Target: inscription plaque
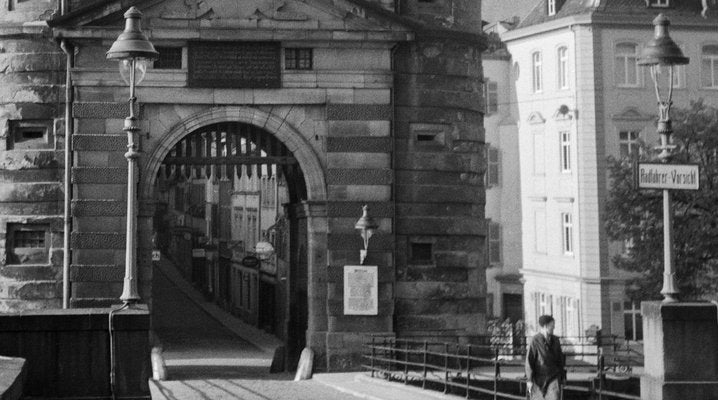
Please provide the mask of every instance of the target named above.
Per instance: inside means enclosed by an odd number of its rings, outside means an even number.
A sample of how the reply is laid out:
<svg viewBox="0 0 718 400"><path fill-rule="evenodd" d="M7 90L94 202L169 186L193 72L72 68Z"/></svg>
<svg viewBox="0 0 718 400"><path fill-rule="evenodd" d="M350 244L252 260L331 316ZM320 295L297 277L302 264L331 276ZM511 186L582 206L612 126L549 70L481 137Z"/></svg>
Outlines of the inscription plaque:
<svg viewBox="0 0 718 400"><path fill-rule="evenodd" d="M188 47L188 86L193 87L224 88L281 88L281 66L280 62L281 50L280 43L276 42L189 42Z"/></svg>
<svg viewBox="0 0 718 400"><path fill-rule="evenodd" d="M378 266L344 266L344 315L378 315Z"/></svg>

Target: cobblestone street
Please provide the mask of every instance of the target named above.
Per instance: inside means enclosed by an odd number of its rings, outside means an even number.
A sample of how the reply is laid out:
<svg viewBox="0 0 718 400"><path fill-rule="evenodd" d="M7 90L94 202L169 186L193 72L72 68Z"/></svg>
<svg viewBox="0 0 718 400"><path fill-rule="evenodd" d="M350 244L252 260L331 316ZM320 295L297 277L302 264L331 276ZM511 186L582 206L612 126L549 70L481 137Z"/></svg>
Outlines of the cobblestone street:
<svg viewBox="0 0 718 400"><path fill-rule="evenodd" d="M230 399L253 400L309 400L358 399L353 396L340 392L313 380L293 382L294 373L269 374L271 355L239 337L216 320L174 284L160 268L156 268L153 281L155 298L154 327L163 345L169 380L151 383L153 399Z"/></svg>

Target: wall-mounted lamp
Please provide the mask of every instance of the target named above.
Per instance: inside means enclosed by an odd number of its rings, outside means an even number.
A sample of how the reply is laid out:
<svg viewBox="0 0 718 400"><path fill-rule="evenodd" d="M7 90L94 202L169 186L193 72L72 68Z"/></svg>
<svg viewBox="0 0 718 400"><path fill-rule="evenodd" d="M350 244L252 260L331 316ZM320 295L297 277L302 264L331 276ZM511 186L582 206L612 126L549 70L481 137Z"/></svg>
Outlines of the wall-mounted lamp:
<svg viewBox="0 0 718 400"><path fill-rule="evenodd" d="M360 264L364 264L367 255L369 239L373 236L374 232L378 227L378 225L368 213L368 206L364 204L363 208L363 213L359 220L355 223L355 229L359 230L361 236L363 240L364 249L360 251Z"/></svg>

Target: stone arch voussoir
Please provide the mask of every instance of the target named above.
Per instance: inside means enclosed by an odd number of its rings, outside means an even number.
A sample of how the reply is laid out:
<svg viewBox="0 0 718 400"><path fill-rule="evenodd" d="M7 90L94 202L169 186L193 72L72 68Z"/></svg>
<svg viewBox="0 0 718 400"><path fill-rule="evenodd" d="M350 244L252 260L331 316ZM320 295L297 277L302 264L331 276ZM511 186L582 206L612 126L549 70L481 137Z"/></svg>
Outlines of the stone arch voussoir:
<svg viewBox="0 0 718 400"><path fill-rule="evenodd" d="M250 124L261 128L272 134L289 149L297 160L303 173L307 189L308 201L325 201L327 196L324 170L315 151L305 137L283 119L273 114L249 107L234 106L232 107L215 107L193 115L183 120L164 133L158 144L149 155L141 184L140 195L142 199L151 199L158 171L164 159L172 148L186 135L204 126L224 122L238 122Z"/></svg>

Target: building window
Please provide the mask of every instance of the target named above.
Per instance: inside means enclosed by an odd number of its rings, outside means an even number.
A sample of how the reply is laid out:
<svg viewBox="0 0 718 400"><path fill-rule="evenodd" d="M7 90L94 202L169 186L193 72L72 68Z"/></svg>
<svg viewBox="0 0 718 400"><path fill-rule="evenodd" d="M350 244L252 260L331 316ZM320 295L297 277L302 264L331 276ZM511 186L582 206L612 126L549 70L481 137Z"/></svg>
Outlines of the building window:
<svg viewBox="0 0 718 400"><path fill-rule="evenodd" d="M561 173L571 173L571 149L570 132L566 131L562 131L560 134L560 155Z"/></svg>
<svg viewBox="0 0 718 400"><path fill-rule="evenodd" d="M415 263L431 263L433 259L432 248L432 243L422 243L412 242L410 247L411 253L411 261Z"/></svg>
<svg viewBox="0 0 718 400"><path fill-rule="evenodd" d="M54 142L52 129L53 125L53 120L13 120L9 122L10 133L7 140L7 150L49 149L54 148Z"/></svg>
<svg viewBox="0 0 718 400"><path fill-rule="evenodd" d="M489 115L498 112L498 86L497 82L490 81L486 81L484 85L485 114Z"/></svg>
<svg viewBox="0 0 718 400"><path fill-rule="evenodd" d="M632 157L638 155L640 150L640 136L639 131L630 131L619 131L619 148L621 157Z"/></svg>
<svg viewBox="0 0 718 400"><path fill-rule="evenodd" d="M636 341L643 340L642 323L642 317L640 307L641 306L629 301L624 303L624 317L625 337L626 339Z"/></svg>
<svg viewBox="0 0 718 400"><path fill-rule="evenodd" d="M537 304L537 317L544 315L552 315L553 313L552 296L541 292L538 296L539 300Z"/></svg>
<svg viewBox="0 0 718 400"><path fill-rule="evenodd" d="M556 13L556 0L548 0L548 15L551 16L555 15Z"/></svg>
<svg viewBox="0 0 718 400"><path fill-rule="evenodd" d="M573 254L573 230L572 213L561 213L562 227L562 249L563 253L568 255Z"/></svg>
<svg viewBox="0 0 718 400"><path fill-rule="evenodd" d="M559 47L557 56L558 60L558 89L566 89L569 87L568 64L568 52L567 47Z"/></svg>
<svg viewBox="0 0 718 400"><path fill-rule="evenodd" d="M636 87L640 85L639 81L640 71L637 63L638 59L638 46L633 43L618 43L615 48L615 77L617 85L623 87Z"/></svg>
<svg viewBox="0 0 718 400"><path fill-rule="evenodd" d="M182 47L162 47L158 46L155 48L159 54L159 58L153 62L153 69L182 69L182 54L183 50Z"/></svg>
<svg viewBox="0 0 718 400"><path fill-rule="evenodd" d="M486 184L487 188L498 186L500 185L500 156L499 149L489 145L486 148L487 165L486 178Z"/></svg>
<svg viewBox="0 0 718 400"><path fill-rule="evenodd" d="M48 257L49 227L45 225L33 224L8 224L8 238L6 243L7 249L7 264L47 264L49 261Z"/></svg>
<svg viewBox="0 0 718 400"><path fill-rule="evenodd" d="M656 7L665 8L670 6L670 0L651 0L650 2L650 6L652 7Z"/></svg>
<svg viewBox="0 0 718 400"><path fill-rule="evenodd" d="M702 87L709 88L718 88L718 45L706 45L702 47L701 64L701 73Z"/></svg>
<svg viewBox="0 0 718 400"><path fill-rule="evenodd" d="M533 77L532 83L532 87L534 92L542 92L542 56L540 52L534 52L532 55L532 72L533 70L532 79Z"/></svg>
<svg viewBox="0 0 718 400"><path fill-rule="evenodd" d="M311 70L313 67L313 49L309 48L284 48L285 56L285 69L290 70Z"/></svg>
<svg viewBox="0 0 718 400"><path fill-rule="evenodd" d="M501 264L502 260L502 229L500 224L495 222L489 222L488 227L488 244L489 264L492 266L496 266Z"/></svg>

